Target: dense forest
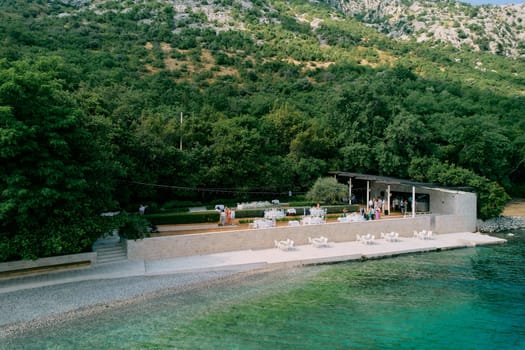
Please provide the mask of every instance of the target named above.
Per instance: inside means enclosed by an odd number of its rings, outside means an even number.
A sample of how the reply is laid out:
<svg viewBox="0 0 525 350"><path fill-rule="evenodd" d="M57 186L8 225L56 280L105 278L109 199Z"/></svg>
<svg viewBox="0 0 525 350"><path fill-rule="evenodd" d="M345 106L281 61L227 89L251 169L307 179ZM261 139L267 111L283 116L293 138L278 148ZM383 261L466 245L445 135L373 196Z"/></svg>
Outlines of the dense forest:
<svg viewBox="0 0 525 350"><path fill-rule="evenodd" d="M0 260L30 258L89 250L93 241L114 224L99 213L115 210L135 211L142 202L156 209L171 201L203 203L226 198L241 201L305 193L318 178L334 170L386 175L445 185L469 187L478 193L479 218L498 216L509 196L525 195L525 61L438 44L395 41L324 4L305 1L255 0L251 2L231 0L175 1L32 1L10 0L0 2L0 252Z"/></svg>

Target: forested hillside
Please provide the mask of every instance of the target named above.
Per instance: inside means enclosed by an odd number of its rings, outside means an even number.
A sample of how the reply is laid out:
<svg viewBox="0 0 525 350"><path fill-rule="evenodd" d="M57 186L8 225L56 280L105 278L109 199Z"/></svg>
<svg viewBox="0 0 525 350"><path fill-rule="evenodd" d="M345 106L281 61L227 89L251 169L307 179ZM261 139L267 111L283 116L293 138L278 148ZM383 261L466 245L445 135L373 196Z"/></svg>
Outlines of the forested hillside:
<svg viewBox="0 0 525 350"><path fill-rule="evenodd" d="M508 194L525 194L525 61L443 44L393 40L324 2L260 0L146 1L14 1L0 1L0 201L0 260L49 255L86 250L107 227L99 214L106 210L136 209L140 203L161 204L172 200L196 202L224 198L241 200L278 197L282 194L304 192L320 177L334 170L380 174L448 185L473 187L479 194L479 216L485 218L499 214Z"/></svg>

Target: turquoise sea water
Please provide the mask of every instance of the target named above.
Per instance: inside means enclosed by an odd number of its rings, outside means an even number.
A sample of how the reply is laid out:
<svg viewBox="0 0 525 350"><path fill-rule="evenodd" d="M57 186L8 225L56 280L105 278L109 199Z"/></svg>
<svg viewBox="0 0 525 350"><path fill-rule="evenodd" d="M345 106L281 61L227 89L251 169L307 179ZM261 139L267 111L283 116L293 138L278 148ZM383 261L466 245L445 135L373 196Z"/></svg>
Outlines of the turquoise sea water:
<svg viewBox="0 0 525 350"><path fill-rule="evenodd" d="M508 244L402 256L386 259L315 266L255 275L208 288L175 293L136 304L81 318L49 328L34 330L19 338L7 339L0 348L27 349L507 349L525 349L525 230L497 235L508 239Z"/></svg>

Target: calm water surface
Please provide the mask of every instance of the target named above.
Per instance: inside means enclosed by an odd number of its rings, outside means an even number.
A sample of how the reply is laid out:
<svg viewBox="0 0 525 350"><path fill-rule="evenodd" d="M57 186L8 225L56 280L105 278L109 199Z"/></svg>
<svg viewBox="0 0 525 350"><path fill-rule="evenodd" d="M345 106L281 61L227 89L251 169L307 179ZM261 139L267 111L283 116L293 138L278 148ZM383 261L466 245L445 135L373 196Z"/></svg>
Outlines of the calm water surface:
<svg viewBox="0 0 525 350"><path fill-rule="evenodd" d="M195 291L176 293L130 306L109 311L45 329L34 330L21 337L9 339L0 344L0 348L17 349L382 349L525 349L525 229L497 235L508 239L508 244L396 257L387 259L316 266L252 276L237 281Z"/></svg>

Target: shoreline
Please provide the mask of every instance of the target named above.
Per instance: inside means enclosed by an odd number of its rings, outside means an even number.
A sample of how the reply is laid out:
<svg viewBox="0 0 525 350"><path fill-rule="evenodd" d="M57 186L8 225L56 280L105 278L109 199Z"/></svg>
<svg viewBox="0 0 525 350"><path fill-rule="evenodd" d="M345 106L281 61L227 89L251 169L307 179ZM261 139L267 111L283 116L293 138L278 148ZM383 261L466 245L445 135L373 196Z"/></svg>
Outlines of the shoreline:
<svg viewBox="0 0 525 350"><path fill-rule="evenodd" d="M0 284L0 295L2 299L0 306L0 340L21 336L32 330L64 324L71 320L75 320L99 314L111 309L126 307L146 301L172 294L182 293L194 290L212 288L228 283L233 283L253 275L269 273L278 269L292 268L310 264L328 264L365 258L365 255L350 260L350 254L327 258L329 252L336 248L327 248L328 250L312 250L314 254L318 252L327 253L325 257L317 256L317 260L310 255L310 263L305 260L295 264L291 261L272 262L268 260L264 263L250 264L245 255L244 263L234 264L230 261L220 266L196 266L194 260L184 269L176 263L172 264L161 264L165 261L136 262L125 268L116 269L117 273L110 273L111 269L105 268L89 268L72 272L79 278L71 278L71 273L48 273L49 281L36 277L30 277L26 280L16 281L13 288ZM513 212L505 212L504 216L483 222L478 220L478 228L485 233L493 233L525 227L525 200L518 200L513 203ZM472 241L462 245L449 245L448 249L472 247L482 243ZM395 254L368 255L368 258L383 258L410 253L406 251ZM271 253L283 254L288 257L293 252L279 252L275 250ZM414 253L432 250L413 250ZM258 251L250 251L250 255L258 254ZM307 250L305 246L300 246L299 250Z"/></svg>
<svg viewBox="0 0 525 350"><path fill-rule="evenodd" d="M129 306L168 295L172 295L200 289L213 288L228 283L233 283L237 281L253 275L268 273L276 269L274 268L261 268L253 270L246 270L240 269L236 271L229 270L221 272L215 272L213 275L207 272L192 273L192 281L180 281L168 287L161 287L146 291L140 291L134 295L124 298L116 298L112 300L105 300L107 295L107 290L99 290L100 294L100 298L99 302L93 303L70 309L56 312L46 313L39 317L11 322L4 323L0 323L0 340L18 336L22 336L27 332L32 330L64 324L70 320L96 315L112 309L125 307ZM39 287L30 290L34 293L46 294L42 297L45 299L51 299L55 298L54 293L47 293L46 287ZM2 312L0 315L0 320L4 321L14 316L13 313ZM180 277L181 273L173 273L173 274L159 276L163 278L173 278ZM125 277L112 280L126 283L126 280L135 279L138 277ZM13 296L3 296L3 303L9 302L9 299ZM61 288L65 290L69 289L69 283L60 285ZM143 277L144 282L149 285L150 281L150 277ZM108 286L107 289L112 289L114 286ZM17 292L10 292L6 294L12 294Z"/></svg>
<svg viewBox="0 0 525 350"><path fill-rule="evenodd" d="M495 218L484 221L478 220L476 225L479 231L485 233L494 233L511 230L521 229L525 228L525 216L502 216Z"/></svg>
<svg viewBox="0 0 525 350"><path fill-rule="evenodd" d="M99 269L76 271L77 279L71 280L69 274L45 276L50 279L45 281L28 279L26 285L17 280L14 286L8 285L0 292L2 299L0 306L0 339L21 336L29 330L54 325L98 313L113 308L122 307L164 295L202 288L212 288L223 283L231 283L252 275L270 272L279 269L288 269L311 265L384 258L409 254L505 243L505 239L469 232L461 232L450 234L441 234L430 240L403 237L397 242L390 242L380 239L373 244L364 244L355 241L349 242L331 243L327 248L317 248L311 245L301 245L290 251L282 251L278 249L249 250L153 261L135 261L116 264Z"/></svg>

